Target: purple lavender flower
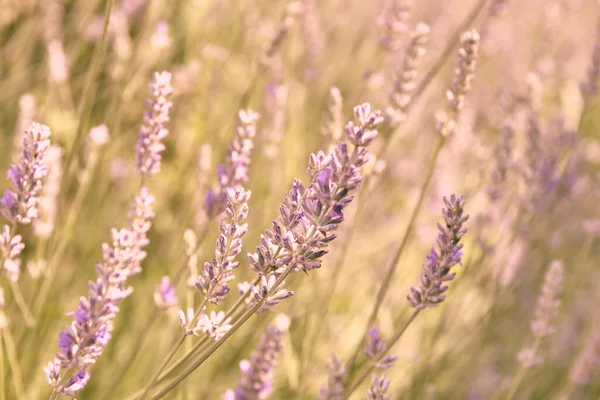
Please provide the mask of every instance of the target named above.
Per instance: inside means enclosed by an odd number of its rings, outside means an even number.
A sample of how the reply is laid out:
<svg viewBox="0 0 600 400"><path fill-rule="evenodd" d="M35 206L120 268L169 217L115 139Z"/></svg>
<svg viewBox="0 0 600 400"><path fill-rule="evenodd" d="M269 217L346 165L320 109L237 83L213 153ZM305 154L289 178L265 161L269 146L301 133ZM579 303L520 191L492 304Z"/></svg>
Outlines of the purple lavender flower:
<svg viewBox="0 0 600 400"><path fill-rule="evenodd" d="M132 289L126 286L128 277L141 271L140 263L147 254L141 249L149 242L145 236L150 226L150 220L154 215L151 209L154 200L146 188L142 188L139 195L135 198L129 216L129 229L111 230L112 243L102 245L103 261L95 266L99 276L95 281L90 281L88 297L82 297L75 312L69 313L75 319L59 336L59 347L60 351L44 370L48 381L57 393L65 393L71 395L83 388L89 378L86 368L94 364L111 338L114 318L119 310L118 303L131 293ZM68 377L62 375L76 368L75 373L69 377L65 384L60 384Z"/></svg>
<svg viewBox="0 0 600 400"><path fill-rule="evenodd" d="M171 74L165 71L154 74L154 81L150 84L150 88L153 98L148 100L149 110L144 113L144 123L140 128L138 141L135 146L136 161L136 165L142 176L150 176L154 175L160 171L161 155L165 148L162 141L169 133L165 126L169 122L172 103L168 100L173 92L171 85Z"/></svg>
<svg viewBox="0 0 600 400"><path fill-rule="evenodd" d="M22 242L22 239L20 235L12 235L10 229L7 225L3 225L2 232L0 235L0 254L2 262L1 268L7 275L11 281L15 282L19 279L21 260L20 255L25 246Z"/></svg>
<svg viewBox="0 0 600 400"><path fill-rule="evenodd" d="M43 189L40 196L39 209L40 218L33 221L34 232L37 237L48 238L54 229L54 225L57 211L57 200L60 189L60 185L62 176L62 161L63 151L60 146L53 145L48 148L47 155L47 162L49 169L45 182L43 184Z"/></svg>
<svg viewBox="0 0 600 400"><path fill-rule="evenodd" d="M175 288L171 283L168 276L162 276L161 280L154 293L154 298L155 302L159 308L168 308L177 305L177 298Z"/></svg>
<svg viewBox="0 0 600 400"><path fill-rule="evenodd" d="M49 127L33 122L25 132L23 140L23 149L18 163L12 164L6 175L11 182L11 191L6 189L0 203L2 207L1 213L10 221L14 223L28 224L38 217L39 194L42 188L42 181L48 173L48 167L46 163L46 153L50 145L50 132Z"/></svg>
<svg viewBox="0 0 600 400"><path fill-rule="evenodd" d="M386 350L386 341L379 336L379 331L377 326L374 326L368 333L368 337L365 346L365 353L369 359L374 362L376 368L385 369L392 367L398 357L394 355L383 356Z"/></svg>
<svg viewBox="0 0 600 400"><path fill-rule="evenodd" d="M374 374L372 376L371 387L367 390L368 400L387 400L391 399L391 394L386 394L390 384L389 380L385 374L381 374L381 378Z"/></svg>
<svg viewBox="0 0 600 400"><path fill-rule="evenodd" d="M323 386L321 388L318 399L321 400L342 400L343 391L348 377L346 368L342 362L334 355L333 355L330 362L327 367L328 371L327 378L327 383Z"/></svg>
<svg viewBox="0 0 600 400"><path fill-rule="evenodd" d="M208 301L215 303L224 301L227 294L230 290L227 283L233 279L233 270L239 266L239 262L235 261L236 256L242 251L242 237L248 232L248 227L245 222L248 216L248 202L251 195L251 191L246 191L242 188L236 189L229 188L226 193L228 199L224 216L221 221L221 234L217 241L215 256L211 262L206 262L202 273L197 280L196 285L201 292L206 296Z"/></svg>
<svg viewBox="0 0 600 400"><path fill-rule="evenodd" d="M279 315L276 319L275 323L268 326L262 336L259 344L251 354L249 360L242 360L240 363L240 368L242 372L242 376L238 382L236 388L227 390L223 398L225 400L253 400L266 399L272 391L274 371L278 356L283 344L283 337L289 325L289 318L283 315Z"/></svg>
<svg viewBox="0 0 600 400"><path fill-rule="evenodd" d="M442 213L445 223L444 227L438 223L439 234L437 240L439 252L432 248L430 253L427 257L427 262L423 266L423 272L420 279L420 284L418 288L412 287L408 299L413 307L420 309L428 307L433 307L445 299L444 293L448 287L443 283L453 279L456 274L450 272L453 266L461 263L463 245L459 243L466 231L462 226L469 216L463 216L463 210L465 202L463 198L452 195L449 200L444 197L444 202L447 208L443 209Z"/></svg>
<svg viewBox="0 0 600 400"><path fill-rule="evenodd" d="M260 238L261 244L257 248L257 252L249 255L249 267L265 278L253 291L255 300L263 301L263 306L276 299L263 297L270 291L278 291L274 295L281 296L279 288L265 289L292 264L295 271L301 270L308 271L321 266L321 259L327 252L326 247L337 236L333 233L344 219L343 210L354 199L350 192L359 187L362 181L360 169L368 160L368 152L367 147L377 135L375 127L383 121L380 111L371 111L369 103L354 108L357 125L350 121L345 128L347 140L355 147L350 152L347 143L340 141L330 156L322 152L310 155L308 173L312 184L306 189L298 179L293 182L292 190L284 199L278 220L272 222L272 229L267 229Z"/></svg>
<svg viewBox="0 0 600 400"><path fill-rule="evenodd" d="M540 295L538 298L537 305L535 312L535 317L531 323L531 329L535 337L541 338L554 332L554 328L552 325L552 319L557 315L559 307L561 303L559 296L561 291L564 271L564 265L562 261L556 260L551 263L545 276Z"/></svg>
<svg viewBox="0 0 600 400"><path fill-rule="evenodd" d="M228 150L227 156L224 164L222 164L217 168L218 188L211 188L205 199L204 209L209 219L215 218L225 210L227 199L227 189L231 188L235 189L239 188L242 184L248 181L248 174L250 162L250 158L254 145L253 141L256 134L256 125L259 115L251 110L240 110L238 114L239 118L239 123L236 129L236 136Z"/></svg>

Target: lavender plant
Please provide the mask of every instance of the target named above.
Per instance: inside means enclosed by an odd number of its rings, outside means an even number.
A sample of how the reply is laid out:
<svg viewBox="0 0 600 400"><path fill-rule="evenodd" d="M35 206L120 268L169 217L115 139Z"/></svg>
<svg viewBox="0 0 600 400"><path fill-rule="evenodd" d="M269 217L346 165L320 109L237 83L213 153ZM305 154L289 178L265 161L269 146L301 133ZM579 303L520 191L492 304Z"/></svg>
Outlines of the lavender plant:
<svg viewBox="0 0 600 400"><path fill-rule="evenodd" d="M8 177L0 184L0 328L0 399L16 399L303 398L342 399L439 398L458 399L519 398L588 399L599 393L597 303L598 211L600 156L598 134L599 6L592 1L493 0L417 2L403 0L359 1L212 2L183 0L175 7L162 0L3 1L0 13L1 63L0 167ZM356 108L354 121L344 127L347 104L371 103ZM432 223L443 206L439 229ZM308 181L297 179L308 166Z"/></svg>

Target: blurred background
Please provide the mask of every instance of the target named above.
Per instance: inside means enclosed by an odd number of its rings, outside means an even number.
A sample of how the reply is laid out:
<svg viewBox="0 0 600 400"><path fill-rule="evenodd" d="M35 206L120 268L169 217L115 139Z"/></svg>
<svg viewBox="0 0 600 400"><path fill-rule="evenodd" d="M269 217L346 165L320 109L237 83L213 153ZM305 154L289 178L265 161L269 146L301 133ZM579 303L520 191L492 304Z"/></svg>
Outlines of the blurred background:
<svg viewBox="0 0 600 400"><path fill-rule="evenodd" d="M291 321L275 371L272 399L314 399L327 381L327 365L333 353L345 364L360 345L375 300L393 262L395 270L375 320L383 337L391 337L402 327L412 310L407 298L436 239L445 195L464 195L467 215L463 262L441 305L422 311L390 351L399 358L387 371L392 399L505 399L522 365L526 373L514 397L522 399L597 399L600 395L600 381L597 369L600 351L599 273L600 197L600 114L597 99L600 58L599 4L591 0L476 0L280 1L258 0L4 0L0 2L0 169L7 170L18 158L22 133L33 120L50 126L52 142L63 149L55 206L48 211L49 226L18 228L25 244L18 286L32 315L28 318L5 288L3 336L7 359L1 371L5 399L45 399L52 393L42 369L58 350L57 339L95 273L111 228L125 226L129 205L141 182L134 162L134 150L155 70L172 72L173 103L160 173L145 182L157 201L142 273L129 280L135 292L121 303L111 341L91 371L91 379L78 399L123 399L143 387L181 333L176 312L202 297L186 278L177 287L179 305L159 310L150 329L147 324L157 306L152 296L163 275L174 275L184 260L184 231L206 232L198 254L198 266L212 258L220 224L208 221L202 207L209 188L217 184L216 167L223 162L234 135L238 110L249 108L260 114L246 189L252 190L248 225L236 279L253 280L244 255L255 250L262 232L278 214L279 205L296 175L307 184L308 155L335 143L354 106L367 101L387 116L372 152L360 198L352 203L321 269L291 276L285 283L296 294L268 312L253 317L204 364L165 398L217 399L240 378L239 361L246 358L276 314L285 313ZM447 106L463 32L474 28L480 36L475 76L454 130L437 153L440 121ZM564 276L552 333L539 341L534 365L529 366L522 351L537 341L530 328L547 269L554 260L563 261ZM368 377L351 398L367 399ZM405 235L408 241L396 263L392 261ZM421 49L408 59L418 37ZM398 102L400 86L409 93ZM10 188L9 180L0 180L0 188Z"/></svg>

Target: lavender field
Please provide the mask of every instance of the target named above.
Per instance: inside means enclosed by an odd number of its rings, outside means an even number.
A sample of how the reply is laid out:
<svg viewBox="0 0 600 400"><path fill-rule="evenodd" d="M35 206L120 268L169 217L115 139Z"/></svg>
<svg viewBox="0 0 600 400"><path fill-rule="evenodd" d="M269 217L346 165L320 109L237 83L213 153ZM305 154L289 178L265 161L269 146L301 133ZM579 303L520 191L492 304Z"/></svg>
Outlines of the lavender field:
<svg viewBox="0 0 600 400"><path fill-rule="evenodd" d="M75 399L153 400L157 399L480 400L595 400L600 398L600 6L596 0L4 0L0 2L0 171L7 176L0 181L0 400Z"/></svg>

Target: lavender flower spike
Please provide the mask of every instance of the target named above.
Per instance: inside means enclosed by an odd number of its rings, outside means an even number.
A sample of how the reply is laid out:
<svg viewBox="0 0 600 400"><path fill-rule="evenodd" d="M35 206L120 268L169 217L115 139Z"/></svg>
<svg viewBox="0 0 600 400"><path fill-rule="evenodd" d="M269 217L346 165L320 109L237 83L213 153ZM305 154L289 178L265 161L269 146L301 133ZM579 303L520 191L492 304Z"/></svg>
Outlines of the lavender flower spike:
<svg viewBox="0 0 600 400"><path fill-rule="evenodd" d="M154 293L154 299L157 307L162 308L168 308L177 305L177 301L178 302L174 285L172 285L168 276L162 276L161 280Z"/></svg>
<svg viewBox="0 0 600 400"><path fill-rule="evenodd" d="M132 289L126 286L127 278L142 271L140 264L147 254L142 249L148 242L146 235L154 215L151 209L154 200L146 188L142 188L139 195L135 198L129 216L129 229L111 230L112 243L102 245L103 261L95 266L99 276L95 281L90 281L88 297L82 297L75 312L68 313L75 318L59 336L59 347L60 351L44 370L49 383L57 393L64 393L72 396L84 387L90 377L86 369L95 363L110 340L114 320L119 310L118 303L131 293ZM74 375L67 376L66 372Z"/></svg>
<svg viewBox="0 0 600 400"><path fill-rule="evenodd" d="M48 173L48 167L46 163L46 153L50 145L50 132L49 127L33 122L25 132L23 140L23 147L20 159L17 164L12 164L6 175L11 182L11 190L5 190L4 194L0 201L2 214L10 221L14 223L28 224L38 217L39 196L42 186L42 181Z"/></svg>
<svg viewBox="0 0 600 400"><path fill-rule="evenodd" d="M20 255L25 246L22 242L22 239L20 235L11 235L9 226L4 225L0 236L0 255L2 262L1 268L7 275L11 281L15 282L19 279L21 260Z"/></svg>
<svg viewBox="0 0 600 400"><path fill-rule="evenodd" d="M386 341L380 337L378 327L374 326L368 333L368 337L365 346L365 353L369 359L374 362L376 368L385 369L392 367L398 357L394 355L382 356L385 352L386 348Z"/></svg>
<svg viewBox="0 0 600 400"><path fill-rule="evenodd" d="M374 374L373 374L372 378L371 387L367 390L368 400L387 400L391 399L391 394L387 394L390 382L386 375L384 374L380 377Z"/></svg>
<svg viewBox="0 0 600 400"><path fill-rule="evenodd" d="M173 92L171 84L171 74L168 72L155 72L153 82L149 85L153 98L148 100L149 109L144 113L144 124L140 127L138 140L135 146L136 161L136 165L142 176L150 176L154 175L160 171L161 155L165 148L162 141L169 133L165 126L169 122L172 103L169 99Z"/></svg>
<svg viewBox="0 0 600 400"><path fill-rule="evenodd" d="M222 218L220 227L221 233L217 241L215 256L211 262L206 262L202 273L198 278L196 284L197 288L206 296L208 301L215 303L224 301L227 294L230 290L227 283L233 279L233 270L239 266L239 262L235 261L236 256L242 251L242 237L248 232L248 227L245 222L248 216L248 202L251 195L251 191L246 191L242 188L236 189L227 189L227 203L224 217Z"/></svg>
<svg viewBox="0 0 600 400"><path fill-rule="evenodd" d="M249 255L249 267L262 276L260 284L253 288L254 298L266 306L277 304L278 300L290 296L291 292L282 292L280 286L274 287L277 278L282 274L300 270L307 271L321 267L321 259L327 252L328 243L336 238L334 232L344 219L343 210L353 199L351 191L360 187L362 180L360 169L368 160L368 152L367 148L379 133L374 128L384 120L379 110L372 111L369 103L354 108L357 125L352 122L347 123L345 130L348 141L353 145L352 149L343 141L339 142L330 156L320 152L310 156L308 173L311 180L311 185L307 189L296 179L290 192L284 199L278 220L273 222L271 229L266 229L260 239L261 243L257 248L257 252ZM265 297L271 291L273 296Z"/></svg>
<svg viewBox="0 0 600 400"><path fill-rule="evenodd" d="M456 274L450 272L453 266L461 263L463 245L459 243L466 231L462 226L469 216L463 216L463 210L465 202L463 198L452 195L449 200L444 197L444 202L447 208L441 212L445 221L445 226L438 224L439 234L437 240L439 252L432 248L426 262L423 267L419 288L412 287L408 299L413 307L420 309L433 307L445 299L444 293L448 287L443 283L453 279Z"/></svg>
<svg viewBox="0 0 600 400"><path fill-rule="evenodd" d="M563 261L555 260L550 265L545 275L540 296L538 297L534 320L531 323L531 329L534 336L540 338L553 333L555 328L552 325L552 319L557 315L559 307L561 303L559 297L562 287L564 268Z"/></svg>
<svg viewBox="0 0 600 400"><path fill-rule="evenodd" d="M288 327L290 322L288 317L284 315L279 315L273 324L269 325L265 330L258 345L251 354L249 360L242 360L240 363L240 368L242 372L242 376L238 382L236 388L227 390L223 397L223 400L253 400L266 399L272 391L274 370L277 360L283 344L283 337Z"/></svg>
<svg viewBox="0 0 600 400"><path fill-rule="evenodd" d="M348 377L347 375L347 371L343 363L333 354L331 361L328 365L327 385L322 386L318 398L320 400L342 400L343 391Z"/></svg>
<svg viewBox="0 0 600 400"><path fill-rule="evenodd" d="M222 164L217 168L218 188L211 188L205 199L204 209L209 219L215 218L225 210L227 199L227 189L231 188L235 189L240 187L244 183L248 181L248 173L250 162L250 158L254 145L253 141L256 134L256 124L260 115L250 110L240 110L238 114L239 118L239 123L236 129L236 136L228 150L227 156L224 164Z"/></svg>

